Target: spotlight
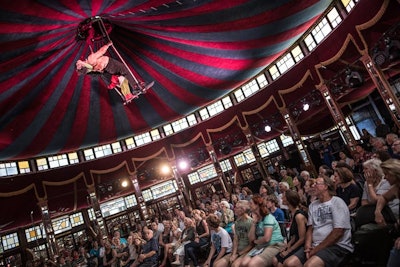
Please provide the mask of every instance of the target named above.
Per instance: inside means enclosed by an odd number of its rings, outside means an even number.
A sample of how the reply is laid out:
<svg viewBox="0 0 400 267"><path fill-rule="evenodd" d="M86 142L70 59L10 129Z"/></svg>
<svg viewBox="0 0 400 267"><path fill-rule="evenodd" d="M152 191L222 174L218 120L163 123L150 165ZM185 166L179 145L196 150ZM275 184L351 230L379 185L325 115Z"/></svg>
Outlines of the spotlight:
<svg viewBox="0 0 400 267"><path fill-rule="evenodd" d="M163 167L162 165L160 169L161 173L161 174L166 175L170 174L171 172L171 170L169 166L167 165L163 165Z"/></svg>
<svg viewBox="0 0 400 267"><path fill-rule="evenodd" d="M305 103L303 106L303 110L305 111L309 110L310 107L308 103Z"/></svg>
<svg viewBox="0 0 400 267"><path fill-rule="evenodd" d="M179 163L179 167L182 171L183 170L187 169L188 165L188 162L185 160L181 160Z"/></svg>
<svg viewBox="0 0 400 267"><path fill-rule="evenodd" d="M121 186L124 188L126 188L128 185L128 181L125 179L121 182Z"/></svg>
<svg viewBox="0 0 400 267"><path fill-rule="evenodd" d="M270 125L266 125L265 127L265 131L268 132L270 132L272 129Z"/></svg>

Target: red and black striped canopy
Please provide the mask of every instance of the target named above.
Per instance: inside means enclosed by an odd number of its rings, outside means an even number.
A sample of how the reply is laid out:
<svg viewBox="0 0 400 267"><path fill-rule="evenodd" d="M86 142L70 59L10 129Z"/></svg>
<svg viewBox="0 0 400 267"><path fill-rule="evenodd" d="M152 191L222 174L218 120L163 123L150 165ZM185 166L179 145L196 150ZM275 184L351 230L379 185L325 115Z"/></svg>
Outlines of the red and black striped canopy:
<svg viewBox="0 0 400 267"><path fill-rule="evenodd" d="M11 160L59 153L115 141L148 130L184 116L226 94L253 77L284 52L314 23L330 4L332 0L217 0L185 0L173 1L163 0L141 1L115 0L74 1L68 0L4 0L0 5L0 160ZM98 15L109 27L109 35L116 49L139 80L148 82L155 81L154 88L125 107L115 91L107 89L108 80L102 75L78 76L75 70L75 62L88 56L91 48L95 50L108 41L101 37L86 41L78 35L78 25ZM118 55L110 48L108 55L118 60Z"/></svg>

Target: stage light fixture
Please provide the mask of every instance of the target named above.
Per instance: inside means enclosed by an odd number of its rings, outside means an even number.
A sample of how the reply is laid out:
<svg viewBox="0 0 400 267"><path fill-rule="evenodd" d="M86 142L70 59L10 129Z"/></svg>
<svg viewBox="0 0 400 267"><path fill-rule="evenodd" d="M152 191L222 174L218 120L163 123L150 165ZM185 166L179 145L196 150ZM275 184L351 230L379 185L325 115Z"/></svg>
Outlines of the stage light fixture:
<svg viewBox="0 0 400 267"><path fill-rule="evenodd" d="M270 125L266 125L265 128L266 133L267 132L271 132L272 129Z"/></svg>
<svg viewBox="0 0 400 267"><path fill-rule="evenodd" d="M122 179L121 185L124 189L125 188L128 186L128 182L125 178L123 181Z"/></svg>
<svg viewBox="0 0 400 267"><path fill-rule="evenodd" d="M350 69L347 69L345 73L346 73L346 77L345 80L347 85L351 88L355 88L360 87L363 83L363 78L359 72L358 71L354 71Z"/></svg>
<svg viewBox="0 0 400 267"><path fill-rule="evenodd" d="M303 110L306 111L308 111L310 107L311 106L307 103L306 102L303 106Z"/></svg>

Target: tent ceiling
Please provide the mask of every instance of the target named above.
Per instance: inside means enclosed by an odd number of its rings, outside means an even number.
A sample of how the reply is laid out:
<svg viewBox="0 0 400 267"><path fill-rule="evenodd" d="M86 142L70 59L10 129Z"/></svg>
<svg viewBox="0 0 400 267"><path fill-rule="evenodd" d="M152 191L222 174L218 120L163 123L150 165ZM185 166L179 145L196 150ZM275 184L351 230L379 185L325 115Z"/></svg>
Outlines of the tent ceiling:
<svg viewBox="0 0 400 267"><path fill-rule="evenodd" d="M3 1L0 5L1 28L0 32L1 68L0 85L0 160L12 160L60 153L115 141L137 134L189 114L199 108L225 95L257 74L295 42L318 18L330 4L331 0L273 1L258 0L248 1L199 1L191 0L169 1L165 0L151 1L112 1L108 0L90 1L44 1L23 0L19 1ZM121 56L140 81L155 81L155 85L149 92L125 106L115 91L107 90L108 78L100 75L78 76L75 70L75 62L88 56L90 49L97 49L107 41L97 35L94 42L87 42L77 36L79 24L98 15L106 22L110 37ZM110 48L109 56L118 59L117 54Z"/></svg>

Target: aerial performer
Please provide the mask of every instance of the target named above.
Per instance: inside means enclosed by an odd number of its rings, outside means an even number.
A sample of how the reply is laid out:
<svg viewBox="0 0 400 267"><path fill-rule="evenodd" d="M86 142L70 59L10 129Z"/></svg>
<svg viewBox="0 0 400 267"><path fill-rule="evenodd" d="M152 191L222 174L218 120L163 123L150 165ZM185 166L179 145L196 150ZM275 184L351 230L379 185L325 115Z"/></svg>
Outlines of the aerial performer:
<svg viewBox="0 0 400 267"><path fill-rule="evenodd" d="M138 82L138 81L123 63L110 57L105 55L109 47L113 45L111 41L109 43L103 46L97 51L92 53L88 56L86 60L78 60L76 63L76 69L79 74L98 73L103 73L105 72L111 74L111 82L108 86L109 89L114 89L120 94L123 99L125 104L130 102L134 99L139 97L140 94L146 93L148 89L154 85L154 81L146 85L144 82ZM133 90L129 89L131 84ZM120 88L121 92L117 90Z"/></svg>

